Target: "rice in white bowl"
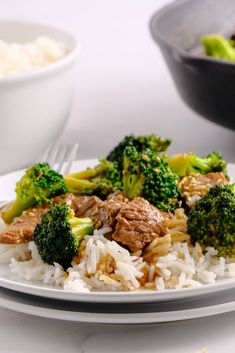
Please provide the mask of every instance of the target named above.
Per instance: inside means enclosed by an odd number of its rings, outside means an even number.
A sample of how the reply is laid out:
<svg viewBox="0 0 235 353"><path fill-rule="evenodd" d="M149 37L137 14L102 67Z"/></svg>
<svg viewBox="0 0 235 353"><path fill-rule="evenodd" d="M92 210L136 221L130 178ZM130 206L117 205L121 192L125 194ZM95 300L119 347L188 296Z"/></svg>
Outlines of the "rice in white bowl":
<svg viewBox="0 0 235 353"><path fill-rule="evenodd" d="M11 76L17 74L30 72L46 66L50 64L63 58L67 53L68 49L64 43L58 42L55 40L46 36L39 36L34 41L22 44L23 43L8 43L0 39L0 77Z"/></svg>

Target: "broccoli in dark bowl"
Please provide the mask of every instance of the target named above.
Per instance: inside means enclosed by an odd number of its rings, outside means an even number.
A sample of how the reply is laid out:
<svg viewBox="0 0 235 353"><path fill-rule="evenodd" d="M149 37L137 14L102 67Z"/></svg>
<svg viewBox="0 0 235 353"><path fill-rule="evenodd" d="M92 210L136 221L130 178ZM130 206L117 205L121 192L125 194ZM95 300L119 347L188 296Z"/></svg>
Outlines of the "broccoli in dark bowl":
<svg viewBox="0 0 235 353"><path fill-rule="evenodd" d="M218 34L212 34L201 37L201 42L205 50L206 55L219 59L221 59L234 62L235 60L235 49L234 40L232 39L227 39L223 36Z"/></svg>
<svg viewBox="0 0 235 353"><path fill-rule="evenodd" d="M49 264L58 263L64 267L65 269L69 267L74 256L77 253L78 247L85 235L92 234L93 230L93 225L90 218L81 218L75 217L72 209L65 203L55 205L46 213L43 216L40 223L36 227L34 233L34 240L39 253L44 261Z"/></svg>
<svg viewBox="0 0 235 353"><path fill-rule="evenodd" d="M235 257L235 185L228 184L226 185L217 185L210 189L208 193L199 200L194 209L190 210L188 217L188 231L191 237L193 243L198 242L204 250L207 247L213 247L217 249L219 256L230 257Z"/></svg>

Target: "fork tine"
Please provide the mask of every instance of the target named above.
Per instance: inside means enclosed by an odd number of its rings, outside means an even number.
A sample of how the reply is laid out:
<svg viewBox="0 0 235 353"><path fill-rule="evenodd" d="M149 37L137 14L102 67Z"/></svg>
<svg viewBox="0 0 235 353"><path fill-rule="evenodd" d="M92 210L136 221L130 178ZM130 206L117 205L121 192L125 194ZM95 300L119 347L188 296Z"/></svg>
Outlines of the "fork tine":
<svg viewBox="0 0 235 353"><path fill-rule="evenodd" d="M76 144L70 148L70 150L68 154L67 165L65 165L63 172L63 174L67 174L70 170L73 162L76 158L77 153L79 146L78 142L77 144Z"/></svg>
<svg viewBox="0 0 235 353"><path fill-rule="evenodd" d="M43 157L42 161L46 161L51 167L52 168L61 174L67 174L69 171L73 162L76 158L78 149L80 144L76 144L72 146L66 145L51 145L47 150Z"/></svg>
<svg viewBox="0 0 235 353"><path fill-rule="evenodd" d="M47 162L48 160L48 158L50 154L50 152L53 146L51 145L50 145L45 152L40 160L42 161L40 162Z"/></svg>
<svg viewBox="0 0 235 353"><path fill-rule="evenodd" d="M47 161L50 166L54 169L56 169L56 161L59 155L60 155L59 150L60 152L60 146L58 145L53 145L50 150L48 156Z"/></svg>
<svg viewBox="0 0 235 353"><path fill-rule="evenodd" d="M62 145L60 151L58 166L57 171L60 173L62 173L63 168L66 161L66 157L68 153L69 147L68 145Z"/></svg>

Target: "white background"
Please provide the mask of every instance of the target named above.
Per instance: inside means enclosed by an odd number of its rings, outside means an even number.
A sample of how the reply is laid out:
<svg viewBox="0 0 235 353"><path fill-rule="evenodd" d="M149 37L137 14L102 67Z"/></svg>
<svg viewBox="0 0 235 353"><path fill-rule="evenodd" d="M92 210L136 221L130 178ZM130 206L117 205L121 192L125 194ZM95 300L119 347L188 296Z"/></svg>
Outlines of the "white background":
<svg viewBox="0 0 235 353"><path fill-rule="evenodd" d="M164 0L41 0L0 0L0 18L23 19L61 26L70 31L76 36L82 47L75 76L76 88L73 110L66 129L62 137L62 141L79 141L81 146L80 151L80 158L92 157L106 153L124 135L131 132L144 134L154 132L174 139L172 151L195 151L199 153L208 153L213 150L220 150L228 160L235 161L234 150L234 132L224 129L204 120L192 112L182 103L177 94L157 46L153 42L150 36L148 26L149 18L156 9L167 1ZM33 317L0 309L0 353L63 353L67 352L92 353L152 352L161 353L194 353L206 345L209 349L209 353L235 353L234 331L235 313L188 322L136 327L119 327L77 324Z"/></svg>
<svg viewBox="0 0 235 353"><path fill-rule="evenodd" d="M233 132L208 122L194 113L180 100L158 48L150 36L148 25L149 20L154 11L168 1L164 0L33 0L0 0L0 17L4 18L19 19L42 22L63 27L74 34L81 46L81 52L79 57L75 76L76 88L73 110L66 129L62 137L63 142L70 141L80 141L80 158L102 156L127 133L150 133L154 132L173 139L171 152L191 150L200 153L208 153L214 150L220 150L229 161L235 161L234 151L235 145Z"/></svg>

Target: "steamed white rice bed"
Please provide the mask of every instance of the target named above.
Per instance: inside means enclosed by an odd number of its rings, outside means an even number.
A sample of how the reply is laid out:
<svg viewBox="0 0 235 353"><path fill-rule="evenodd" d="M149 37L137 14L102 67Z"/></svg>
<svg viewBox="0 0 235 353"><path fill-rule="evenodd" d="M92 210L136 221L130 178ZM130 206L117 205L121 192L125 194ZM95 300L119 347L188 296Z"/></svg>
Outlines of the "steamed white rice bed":
<svg viewBox="0 0 235 353"><path fill-rule="evenodd" d="M10 262L12 258L19 261L23 261L28 260L31 258L31 254L29 248L29 244L17 244L19 245L11 244L0 244L0 264L5 264Z"/></svg>
<svg viewBox="0 0 235 353"><path fill-rule="evenodd" d="M86 246L80 264L74 264L65 272L59 264L49 265L43 262L34 243L15 245L0 245L0 263L8 263L11 256L10 266L11 272L20 278L31 281L39 281L51 285L60 286L67 290L81 292L88 292L91 290L109 291L132 290L136 290L140 288L140 284L139 280L143 274L141 270L147 265L141 256L133 256L129 252L114 241L111 241L104 237L104 234L110 231L110 228L105 228L94 232L94 235L85 237ZM217 251L213 248L208 248L204 255L201 248L198 243L194 247L190 247L185 243L177 243L172 245L168 254L159 258L155 264L150 265L148 277L149 282L154 281L154 287L157 291L172 288L196 287L206 284L214 283L219 278L235 277L235 259L226 259L217 256ZM111 256L114 264L114 271L111 276L103 272L99 268L99 264L107 255ZM154 273L156 269L160 272L160 276L154 279Z"/></svg>
<svg viewBox="0 0 235 353"><path fill-rule="evenodd" d="M93 236L85 236L86 246L82 261L78 264L73 265L65 273L59 264L49 265L43 262L33 241L29 243L29 248L32 258L27 261L18 261L13 258L10 263L10 268L12 273L22 279L33 281L40 281L44 283L62 287L67 290L80 291L88 291L93 289L104 290L132 290L137 289L140 285L138 280L142 275L140 269L144 266L143 259L136 256L131 256L129 252L114 241L107 240L100 232L95 231ZM115 269L114 274L118 277L118 281L113 279L108 275L104 273L97 275L97 267L102 257L110 254L115 263ZM110 228L105 228L102 233L110 232Z"/></svg>
<svg viewBox="0 0 235 353"><path fill-rule="evenodd" d="M230 277L235 277L235 259L226 260L222 257L217 257L217 251L213 248L208 248L204 255L201 248L197 243L195 247L191 248L185 243L176 243L171 248L171 253L159 258L155 266L160 270L162 281L158 278L156 282L156 288L160 290L167 288L173 288L196 287L206 284L215 283L216 279ZM173 277L178 279L178 284L171 284L171 280ZM232 261L234 263L226 263Z"/></svg>

